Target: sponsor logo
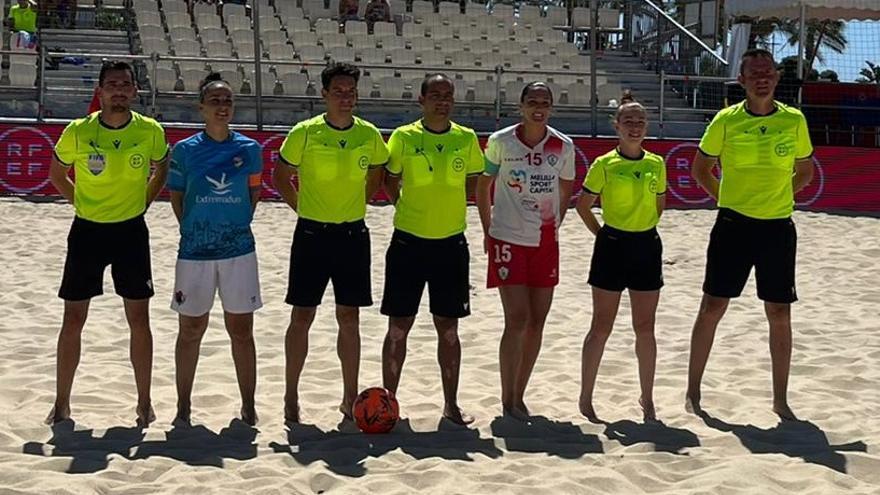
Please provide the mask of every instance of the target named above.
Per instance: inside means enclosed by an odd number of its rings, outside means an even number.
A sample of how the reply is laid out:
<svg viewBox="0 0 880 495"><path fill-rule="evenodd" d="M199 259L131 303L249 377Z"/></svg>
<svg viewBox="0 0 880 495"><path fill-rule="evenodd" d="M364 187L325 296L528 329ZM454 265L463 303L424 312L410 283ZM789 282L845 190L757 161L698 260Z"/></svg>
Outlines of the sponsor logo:
<svg viewBox="0 0 880 495"><path fill-rule="evenodd" d="M444 145L442 144L436 144L435 147L436 148L438 152L442 152L444 148Z"/></svg>
<svg viewBox="0 0 880 495"><path fill-rule="evenodd" d="M212 191L214 194L221 195L225 195L231 192L232 182L226 182L226 175L227 174L223 173L219 181L210 177L211 176L205 176L205 179L213 185Z"/></svg>
<svg viewBox="0 0 880 495"><path fill-rule="evenodd" d="M338 142L340 146L340 148L344 148L343 149L346 147L347 141L345 140L339 140Z"/></svg>
<svg viewBox="0 0 880 495"><path fill-rule="evenodd" d="M49 164L53 153L54 141L44 132L36 128L22 126L9 129L0 134L0 190L4 190L17 194L29 194L39 191L49 184L48 173Z"/></svg>
<svg viewBox="0 0 880 495"><path fill-rule="evenodd" d="M133 168L137 169L143 167L146 161L143 155L139 154L132 154L129 159L129 165Z"/></svg>
<svg viewBox="0 0 880 495"><path fill-rule="evenodd" d="M766 132L768 128L765 126L760 126L759 129L762 135L766 134Z"/></svg>
<svg viewBox="0 0 880 495"><path fill-rule="evenodd" d="M518 193L522 193L524 188L523 184L527 179L527 175L525 171L521 170L511 170L509 174L509 179L507 184L511 189L515 189Z"/></svg>
<svg viewBox="0 0 880 495"><path fill-rule="evenodd" d="M214 194L210 196L196 196L196 203L211 203L215 204L219 203L232 204L237 204L242 202L242 197L226 196L232 192L233 181L227 182L226 174L224 172L219 180L218 180L206 175L205 178L212 186L211 191Z"/></svg>
<svg viewBox="0 0 880 495"><path fill-rule="evenodd" d="M113 144L115 148L115 149L119 149L120 145L121 145L121 141L119 140L115 140L114 139Z"/></svg>

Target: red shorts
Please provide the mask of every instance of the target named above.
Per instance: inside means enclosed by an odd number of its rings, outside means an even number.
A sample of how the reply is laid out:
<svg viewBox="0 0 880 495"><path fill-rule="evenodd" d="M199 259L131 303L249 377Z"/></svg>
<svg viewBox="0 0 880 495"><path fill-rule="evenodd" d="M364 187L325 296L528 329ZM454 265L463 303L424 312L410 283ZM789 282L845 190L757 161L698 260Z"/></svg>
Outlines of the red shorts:
<svg viewBox="0 0 880 495"><path fill-rule="evenodd" d="M487 288L493 288L501 286L524 285L530 287L553 287L558 284L559 274L559 247L556 238L555 227L542 228L540 245L536 247L524 246L510 243L489 237L488 250L489 261L488 265Z"/></svg>

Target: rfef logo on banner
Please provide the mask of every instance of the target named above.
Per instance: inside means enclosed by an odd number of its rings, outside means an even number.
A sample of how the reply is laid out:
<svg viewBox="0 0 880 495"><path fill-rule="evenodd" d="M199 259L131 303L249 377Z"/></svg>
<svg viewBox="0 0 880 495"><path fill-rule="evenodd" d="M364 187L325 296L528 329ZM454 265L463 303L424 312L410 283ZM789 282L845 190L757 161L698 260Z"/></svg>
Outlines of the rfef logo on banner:
<svg viewBox="0 0 880 495"><path fill-rule="evenodd" d="M14 194L30 194L41 190L49 184L48 172L54 148L54 142L46 133L34 127L22 126L9 129L0 134L0 187Z"/></svg>
<svg viewBox="0 0 880 495"><path fill-rule="evenodd" d="M693 158L699 147L696 143L686 142L674 146L666 155L665 160L667 168L667 190L677 199L689 205L696 205L709 206L712 199L699 185L691 175L691 169Z"/></svg>

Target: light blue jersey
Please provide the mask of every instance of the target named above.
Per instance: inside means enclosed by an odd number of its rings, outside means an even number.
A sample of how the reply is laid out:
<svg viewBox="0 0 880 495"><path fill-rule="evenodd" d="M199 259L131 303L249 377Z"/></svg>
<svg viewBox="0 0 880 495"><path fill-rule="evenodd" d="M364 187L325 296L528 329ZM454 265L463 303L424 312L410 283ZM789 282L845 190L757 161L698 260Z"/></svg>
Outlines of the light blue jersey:
<svg viewBox="0 0 880 495"><path fill-rule="evenodd" d="M181 237L178 258L190 260L214 260L231 258L254 252L255 244L250 225L252 220L251 188L259 188L263 165L261 146L257 142L231 130L229 138L222 142L215 141L204 132L200 132L176 144L172 153L168 189L184 193L183 210L180 228Z"/></svg>

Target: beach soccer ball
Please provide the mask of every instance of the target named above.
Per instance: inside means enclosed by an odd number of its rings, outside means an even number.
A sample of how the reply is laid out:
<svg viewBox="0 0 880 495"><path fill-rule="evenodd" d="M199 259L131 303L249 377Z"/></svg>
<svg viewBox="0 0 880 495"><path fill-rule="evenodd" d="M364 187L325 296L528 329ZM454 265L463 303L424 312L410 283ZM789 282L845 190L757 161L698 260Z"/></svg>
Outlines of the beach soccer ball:
<svg viewBox="0 0 880 495"><path fill-rule="evenodd" d="M363 390L354 402L352 411L355 422L361 431L365 433L387 433L394 427L399 417L399 404L392 391L379 387L374 387Z"/></svg>

